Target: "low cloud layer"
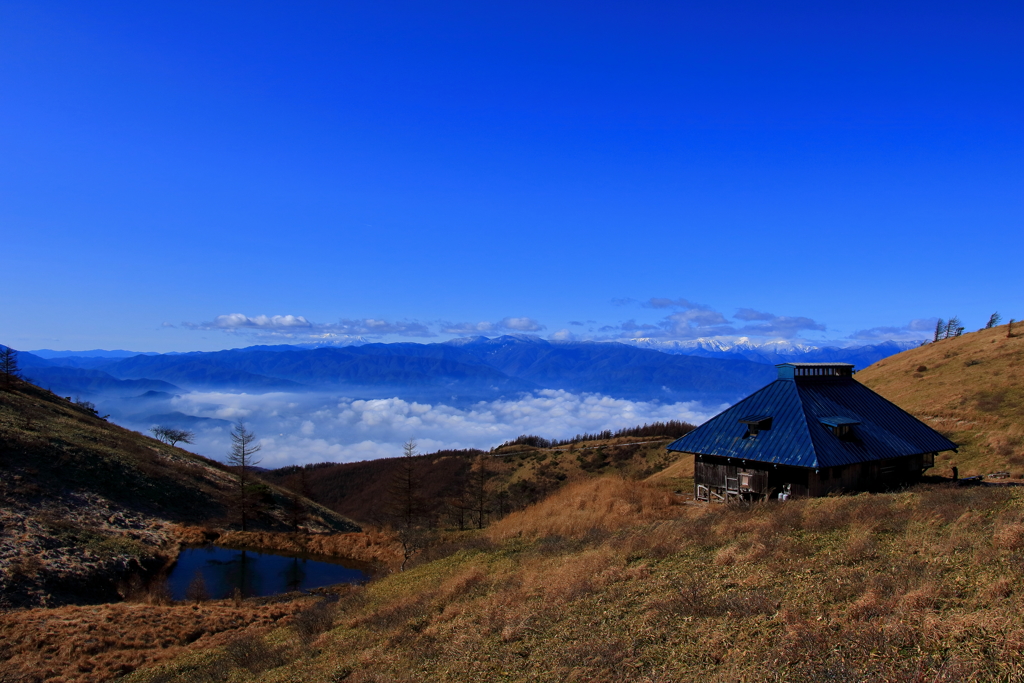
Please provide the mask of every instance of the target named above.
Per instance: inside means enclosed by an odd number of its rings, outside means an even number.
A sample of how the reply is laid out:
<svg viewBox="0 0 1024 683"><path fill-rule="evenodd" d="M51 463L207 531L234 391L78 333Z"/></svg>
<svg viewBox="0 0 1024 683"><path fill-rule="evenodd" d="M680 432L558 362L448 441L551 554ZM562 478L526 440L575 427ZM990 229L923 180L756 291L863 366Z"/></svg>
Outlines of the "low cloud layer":
<svg viewBox="0 0 1024 683"><path fill-rule="evenodd" d="M354 342L394 335L409 337L432 337L436 335L428 326L416 321L390 321L372 318L358 319L341 319L336 323L315 323L302 316L288 315L278 315L272 316L260 315L252 317L239 313L218 315L212 321L200 323L182 323L183 327L195 330L214 330L252 336L255 340L280 343L294 342L318 342L323 343Z"/></svg>
<svg viewBox="0 0 1024 683"><path fill-rule="evenodd" d="M310 328L314 327L307 319L301 316L285 315L270 316L262 315L250 317L240 313L220 315L210 322L196 324L192 323L182 323L186 327L193 329L213 330L291 330L297 328Z"/></svg>
<svg viewBox="0 0 1024 683"><path fill-rule="evenodd" d="M514 333L530 333L542 331L546 327L530 317L507 317L497 322L459 323L445 322L441 323L441 333L463 336Z"/></svg>
<svg viewBox="0 0 1024 683"><path fill-rule="evenodd" d="M268 343L308 343L337 344L358 343L390 337L427 338L439 336L432 327L419 321L391 321L373 318L353 319L344 318L335 323L315 323L303 316L289 315L259 315L251 317L241 313L218 315L211 321L199 323L183 322L182 327L193 330L217 331L248 336L255 342ZM531 317L510 316L495 322L486 321L477 323L455 322L439 322L434 324L441 334L462 336L519 333L538 333L547 327ZM175 327L167 322L163 327Z"/></svg>
<svg viewBox="0 0 1024 683"><path fill-rule="evenodd" d="M413 437L422 453L447 448L489 448L527 432L551 438L564 438L580 433L622 428L655 421L684 420L700 424L725 406L705 406L697 402L662 404L632 401L591 394L572 394L564 391L550 390L515 400L483 402L464 408L395 399L358 400L321 394L274 393L257 395L210 392L185 394L170 401L170 410L203 418L213 418L195 426L197 442L192 450L222 461L230 446L228 423L244 418L263 443L261 466L270 467L328 461L345 462L401 455L403 442ZM132 425L145 430L152 425Z"/></svg>
<svg viewBox="0 0 1024 683"><path fill-rule="evenodd" d="M809 333L827 331L825 324L806 316L777 314L748 307L737 308L731 315L683 297L652 297L644 301L626 298L611 301L618 307L649 311L647 315L662 316L654 321L631 318L602 326L593 320L570 320L567 326L544 334L551 341L624 341L637 338L684 341L700 338L754 338L760 340L791 340L803 338ZM508 316L496 321L467 322L406 320L396 321L379 318L343 318L333 323L318 323L300 315L262 315L250 316L240 313L217 315L212 321L199 323L183 322L182 327L194 330L212 330L246 337L254 343L276 343L340 345L356 344L398 338L421 338L483 336L493 337L508 334L539 335L548 329L545 324L530 316ZM889 339L900 341L924 338L934 325L935 318L916 319L904 326L882 326L856 331L847 340L875 341ZM164 327L175 327L167 322Z"/></svg>
<svg viewBox="0 0 1024 683"><path fill-rule="evenodd" d="M930 338L934 332L938 318L927 318L915 319L903 326L881 326L857 331L850 335L850 339L861 340L885 340L910 341Z"/></svg>

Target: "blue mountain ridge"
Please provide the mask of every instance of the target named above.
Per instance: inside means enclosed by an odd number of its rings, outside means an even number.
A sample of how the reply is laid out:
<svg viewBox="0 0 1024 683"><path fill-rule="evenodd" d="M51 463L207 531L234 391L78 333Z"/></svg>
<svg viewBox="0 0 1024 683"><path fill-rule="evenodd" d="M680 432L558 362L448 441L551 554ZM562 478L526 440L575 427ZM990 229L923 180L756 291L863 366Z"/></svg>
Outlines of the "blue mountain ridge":
<svg viewBox="0 0 1024 683"><path fill-rule="evenodd" d="M141 354L129 357L69 356L47 359L21 354L37 375L59 386L75 386L78 391L112 391L124 397L131 391L225 390L257 392L276 391L344 391L351 395L384 396L465 402L517 395L543 389L560 389L575 393L598 393L627 399L668 401L693 400L732 402L750 393L775 378L771 363L792 361L811 362L851 362L860 367L902 350L902 345L890 342L866 347L812 349L790 354L773 353L747 358L735 353L713 353L703 349L690 353L671 353L614 342L553 342L526 335L508 335L495 338L465 338L439 343L375 343L344 347L256 346L221 351L168 354Z"/></svg>
<svg viewBox="0 0 1024 683"><path fill-rule="evenodd" d="M30 352L36 356L48 360L70 357L83 358L106 358L104 359L130 357L138 355L158 355L154 352L145 352L129 351L120 349L112 350L97 349L81 351L61 351L50 349L38 349Z"/></svg>
<svg viewBox="0 0 1024 683"><path fill-rule="evenodd" d="M127 379L117 378L104 371L98 369L56 365L52 362L29 353L21 352L19 356L19 362L27 379L37 385L52 390L55 394L68 396L81 395L91 396L102 395L118 397L133 396L146 392L181 392L180 388L168 382L149 378Z"/></svg>

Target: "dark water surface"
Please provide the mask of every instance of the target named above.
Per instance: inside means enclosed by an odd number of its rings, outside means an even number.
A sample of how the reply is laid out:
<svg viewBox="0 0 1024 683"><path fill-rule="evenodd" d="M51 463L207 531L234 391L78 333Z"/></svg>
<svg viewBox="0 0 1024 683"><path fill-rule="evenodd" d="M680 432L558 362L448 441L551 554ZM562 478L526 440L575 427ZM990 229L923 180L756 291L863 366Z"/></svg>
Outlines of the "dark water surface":
<svg viewBox="0 0 1024 683"><path fill-rule="evenodd" d="M340 583L353 583L369 580L368 574L354 567L355 563L347 565L320 557L314 560L309 557L232 549L212 545L182 550L167 582L174 600L186 599L186 590L198 572L202 575L209 598L217 599L232 596L236 587L240 589L243 597L266 596L292 591L305 590Z"/></svg>

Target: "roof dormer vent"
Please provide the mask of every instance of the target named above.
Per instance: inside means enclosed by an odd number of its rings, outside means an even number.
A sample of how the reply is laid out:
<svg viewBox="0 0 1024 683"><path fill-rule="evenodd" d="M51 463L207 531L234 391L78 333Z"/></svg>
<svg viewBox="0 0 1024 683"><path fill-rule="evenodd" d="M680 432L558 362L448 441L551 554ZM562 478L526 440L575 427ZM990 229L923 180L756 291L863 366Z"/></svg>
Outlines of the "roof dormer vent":
<svg viewBox="0 0 1024 683"><path fill-rule="evenodd" d="M773 416L765 415L751 415L739 419L738 422L746 425L747 430L743 438L747 438L756 437L759 432L770 430L772 425Z"/></svg>
<svg viewBox="0 0 1024 683"><path fill-rule="evenodd" d="M838 416L831 416L819 418L819 422L828 429L836 436L842 440L852 440L854 435L853 426L860 424L860 420Z"/></svg>

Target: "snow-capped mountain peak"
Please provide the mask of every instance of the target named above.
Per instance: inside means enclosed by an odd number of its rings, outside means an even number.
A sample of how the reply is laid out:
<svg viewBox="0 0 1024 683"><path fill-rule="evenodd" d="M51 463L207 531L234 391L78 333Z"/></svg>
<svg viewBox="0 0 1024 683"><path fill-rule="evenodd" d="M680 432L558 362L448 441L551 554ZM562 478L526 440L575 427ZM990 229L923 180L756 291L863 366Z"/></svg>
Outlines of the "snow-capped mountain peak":
<svg viewBox="0 0 1024 683"><path fill-rule="evenodd" d="M869 345L840 347L836 345L820 346L787 340L776 340L756 342L748 337L740 337L735 339L699 338L688 340L665 340L650 338L635 338L625 342L638 347L650 349L672 354L717 358L741 358L757 362L774 364L788 362L850 362L860 369L896 353L918 346L921 342L909 341L885 341Z"/></svg>
<svg viewBox="0 0 1024 683"><path fill-rule="evenodd" d="M684 353L688 350L700 350L720 353L745 351L768 350L776 352L803 352L816 350L820 347L793 342L786 340L775 340L759 343L755 342L748 337L741 337L731 340L725 340L707 337L701 337L690 340L662 340L651 338L638 338L630 339L627 343L644 348L650 348L671 353Z"/></svg>

